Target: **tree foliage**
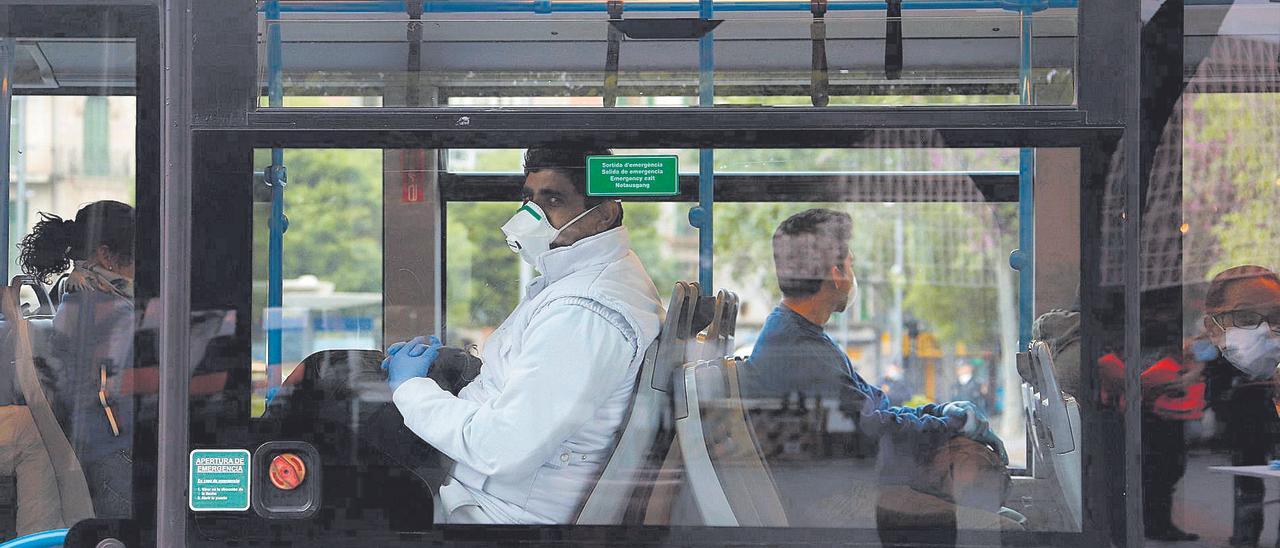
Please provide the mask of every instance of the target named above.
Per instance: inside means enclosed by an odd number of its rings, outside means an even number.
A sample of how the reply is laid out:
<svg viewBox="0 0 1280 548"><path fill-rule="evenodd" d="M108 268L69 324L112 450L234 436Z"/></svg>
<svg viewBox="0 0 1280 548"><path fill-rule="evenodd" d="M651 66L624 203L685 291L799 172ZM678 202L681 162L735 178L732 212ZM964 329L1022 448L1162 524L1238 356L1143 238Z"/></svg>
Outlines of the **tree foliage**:
<svg viewBox="0 0 1280 548"><path fill-rule="evenodd" d="M337 149L333 150L289 150L285 156L288 182L285 192L285 213L289 224L284 236L283 255L284 277L289 280L308 273L335 284L335 291L358 292L377 292L382 286L382 151ZM259 203L255 209L255 279L265 279L270 207L268 203ZM255 165L262 167L270 164L269 151L260 151Z"/></svg>
<svg viewBox="0 0 1280 548"><path fill-rule="evenodd" d="M1211 235L1211 266L1201 273L1206 279L1227 268L1243 264L1257 264L1273 268L1280 267L1280 248L1272 244L1280 237L1280 218L1276 214L1276 204L1280 202L1280 112L1280 103L1272 93L1202 93L1187 95L1183 130L1184 204L1189 239L1199 238L1199 233L1206 231ZM1203 258L1190 256L1193 265Z"/></svg>

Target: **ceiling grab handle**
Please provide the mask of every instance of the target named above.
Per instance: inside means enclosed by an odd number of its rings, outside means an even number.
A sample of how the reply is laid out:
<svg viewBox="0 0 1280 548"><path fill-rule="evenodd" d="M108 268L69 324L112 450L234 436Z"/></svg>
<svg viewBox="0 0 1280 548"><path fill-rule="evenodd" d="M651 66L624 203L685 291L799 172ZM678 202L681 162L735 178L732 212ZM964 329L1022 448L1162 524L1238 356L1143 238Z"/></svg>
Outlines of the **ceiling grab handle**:
<svg viewBox="0 0 1280 548"><path fill-rule="evenodd" d="M607 50L605 71L602 94L604 107L616 107L618 92L619 65L620 51L624 33L618 28L617 23L621 21L624 5L624 0L609 0L607 4L608 8L609 20L607 30Z"/></svg>
<svg viewBox="0 0 1280 548"><path fill-rule="evenodd" d="M885 47L885 77L889 80L896 80L900 79L903 66L903 42L902 19L902 0L887 0Z"/></svg>
<svg viewBox="0 0 1280 548"><path fill-rule="evenodd" d="M812 105L816 107L826 107L829 103L829 76L826 43L825 14L827 10L827 0L811 0L811 10L813 17L810 28L812 47L811 80L810 91Z"/></svg>

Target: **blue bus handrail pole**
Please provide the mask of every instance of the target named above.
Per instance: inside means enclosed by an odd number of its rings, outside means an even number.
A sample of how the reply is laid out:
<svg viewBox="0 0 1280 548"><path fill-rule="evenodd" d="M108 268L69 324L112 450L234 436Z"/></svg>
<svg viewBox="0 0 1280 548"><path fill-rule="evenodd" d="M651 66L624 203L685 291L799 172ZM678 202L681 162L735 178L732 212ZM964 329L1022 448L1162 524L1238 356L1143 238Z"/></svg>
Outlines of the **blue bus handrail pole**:
<svg viewBox="0 0 1280 548"><path fill-rule="evenodd" d="M1034 193L1035 156L1033 148L1020 148L1019 153L1019 260L1017 266L1019 274L1018 350L1023 351L1028 348L1031 338L1031 328L1034 317L1035 252ZM1032 18L1025 12L1021 15L1020 66L1020 104L1031 105L1034 101L1032 81Z"/></svg>
<svg viewBox="0 0 1280 548"><path fill-rule="evenodd" d="M286 183L283 176L284 150L277 147L271 149L271 167L267 169L266 180L271 186L271 208L269 224L268 275L268 302L265 316L267 331L267 384L266 401L271 402L282 383L282 340L283 302L283 237L285 228L284 205L284 190ZM271 0L266 3L267 10L266 17L268 40L267 62L268 68L268 104L272 107L283 107L282 56L282 41L280 23L280 0Z"/></svg>
<svg viewBox="0 0 1280 548"><path fill-rule="evenodd" d="M699 208L702 212L699 227L699 284L703 295L713 295L714 199L714 149L699 149ZM715 99L714 84L714 30L707 32L699 38L699 107L713 108ZM704 20L712 19L714 7L712 0L701 0L699 17Z"/></svg>

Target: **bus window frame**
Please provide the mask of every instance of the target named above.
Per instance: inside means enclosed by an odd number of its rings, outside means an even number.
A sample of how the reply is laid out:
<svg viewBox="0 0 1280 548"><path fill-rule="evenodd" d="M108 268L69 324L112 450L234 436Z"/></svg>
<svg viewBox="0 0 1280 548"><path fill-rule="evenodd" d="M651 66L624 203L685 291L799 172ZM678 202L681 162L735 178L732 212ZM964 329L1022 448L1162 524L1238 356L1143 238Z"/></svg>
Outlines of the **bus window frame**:
<svg viewBox="0 0 1280 548"><path fill-rule="evenodd" d="M1126 84L1138 81L1138 5L1122 16L1109 6L1085 2L1079 8L1080 97L1076 108L833 107L821 108L647 109L628 112L594 107L574 109L534 108L487 109L442 107L358 109L257 109L256 20L244 21L243 7L229 3L193 3L192 22L200 28L217 29L220 39L192 44L193 127L185 143L166 141L166 146L189 146L194 153L191 177L178 179L197 198L234 180L252 181L252 148L378 148L382 149L519 148L555 142L566 137L585 138L619 147L684 148L865 148L889 141L901 146L1078 148L1081 152L1081 277L1085 355L1095 355L1100 330L1115 327L1090 304L1105 291L1096 272L1083 266L1100 256L1102 184L1111 173L1110 161L1117 152L1126 152L1119 172L1127 193L1137 195L1137 87ZM449 540L488 542L510 540L511 533L544 541L628 538L663 543L766 542L770 539L832 543L834 531L641 527L520 527L446 528ZM1084 533L1005 533L1005 543L1102 543L1117 525L1131 540L1142 527L1124 519L1134 502L1107 498L1105 486L1113 482L1113 471L1087 465L1084 470ZM1129 405L1127 416L1097 411L1091 393L1082 398L1085 460L1100 454L1115 439L1104 439L1095 425L1120 422L1125 441L1121 450L1126 486L1140 485L1138 469L1138 405ZM1126 213L1135 232L1126 245L1125 271L1136 275L1138 201L1129 199ZM1134 285L1127 284L1123 330L1132 341L1138 334ZM171 443L178 430L161 432L162 459L185 458L186 442ZM228 301L229 295L214 295L217 284L193 285L187 297L193 304L207 300ZM190 271L164 273L171 278L205 274L216 254L193 256ZM169 540L201 542L186 532L198 529L189 512L186 524L168 529ZM877 541L876 530L838 530L841 541ZM401 543L446 538L441 528L422 535L394 535ZM1087 386L1096 386L1095 374L1087 367L1082 372ZM1127 386L1137 388L1136 374L1126 379ZM193 243L210 241L198 233ZM1136 358L1136 345L1127 352Z"/></svg>
<svg viewBox="0 0 1280 548"><path fill-rule="evenodd" d="M238 158L252 158L253 149L275 146L287 149L315 148L311 146L295 146L299 144L309 145L316 136L305 132L290 132L289 136L299 138L279 140L273 130L225 131L194 131L196 150L205 151L197 157L208 156L221 159ZM440 169L439 187L441 194L438 207L442 210L447 203L454 201L510 201L513 192L522 178L517 175L467 175L450 173L445 169ZM325 139L326 148L364 148L370 145L381 144L382 150L423 148L423 136L419 134L408 135L395 130L377 133L373 142L361 140L360 146L335 147L338 143L336 138L343 133L335 130ZM733 176L716 176L722 185L744 184L749 185L780 184L793 177L785 174L743 175ZM203 203L207 200L228 201L225 195L219 188L227 186L223 183L229 175L226 171L220 173L210 169L210 180L221 181L213 186L197 183L195 193L199 203ZM786 140L769 136L762 139L740 139L733 142L734 148L788 148ZM1047 532L1025 533L1027 539L1065 538L1084 540L1097 540L1090 531L1086 522L1085 532L1078 533L1058 532ZM1062 146L1053 148L1079 149L1083 152L1089 145L1076 141L1074 137L1087 134L1100 135L1104 139L1115 134L1114 129L1109 128L1094 132L1061 132L1053 135L1067 137L1068 141L1076 146ZM723 529L702 528L701 533L689 533L700 542L714 541L719 542L731 542L741 532L725 535ZM851 541L872 539L879 533L875 530L853 529L839 529L839 538ZM559 528L542 528L538 530L555 531L566 539L589 539L598 533L581 531L577 527ZM791 541L806 537L807 533L794 529L778 529L765 533L772 538ZM443 145L471 142L472 137L465 134L453 133L447 138L432 134L431 141L438 141ZM252 180L252 171L262 166L254 166L246 159L242 168L238 170L247 182ZM991 182L997 185L1016 182L1016 175L1011 182L1008 174L991 175ZM493 539L472 531L468 531L460 538L467 540ZM741 191L737 197L726 185L726 196L747 202L747 191ZM664 141L648 141L643 144L651 148L661 147L668 148ZM793 195L792 199L821 200L821 196ZM200 271L201 257L193 257L193 273ZM230 442L239 436L228 435L218 439L218 443ZM249 202L250 191L246 189L235 193L244 195L245 203ZM196 298L195 293L210 294L194 289L193 294L194 302L206 302L206 299ZM441 156L447 148L442 147L428 149ZM226 228L227 222L204 223L199 221L196 225L213 224ZM678 199L691 201L697 197L687 193ZM1097 194L1094 206L1101 208L1101 194ZM1089 207L1082 195L1081 214ZM225 299L231 293L224 290L216 292ZM832 148L840 148L836 142L824 143ZM1090 441L1085 441L1085 454L1087 459ZM820 181L834 174L823 174L816 178ZM448 527L451 536L459 530L455 527ZM419 538L434 538L435 531ZM1090 440L1090 431L1086 426L1085 439ZM569 137L573 132L565 131L557 133ZM927 533L918 538L923 541L933 533ZM1019 533L1007 538L1021 538L1023 533ZM441 240L438 245L444 246L443 234L439 234ZM196 229L207 237L212 234ZM802 180L813 175L799 175ZM1090 478L1086 473L1085 481L1087 486ZM464 182L456 188L452 183ZM1082 190L1087 187L1100 185L1082 185ZM585 123L586 118L579 118L579 122ZM247 299L242 306L249 306ZM202 165L197 161L197 170ZM1061 144L1061 139L1053 141ZM440 284L445 284L442 276ZM247 318L249 314L240 315ZM248 419L247 410L244 415ZM202 440L207 444L209 440ZM444 220L442 215L441 226Z"/></svg>
<svg viewBox="0 0 1280 548"><path fill-rule="evenodd" d="M158 296L161 271L157 260L161 254L159 236L162 221L160 198L162 188L160 150L161 119L147 108L161 103L160 75L161 71L158 11L149 3L136 1L108 2L85 2L60 4L10 3L0 5L0 35L8 34L21 39L65 38L79 39L132 40L134 48L134 84L130 87L60 87L55 90L14 88L14 96L58 95L135 96L135 217L138 229L135 235L135 257L154 259L135 263L135 309L142 310ZM159 435L155 425L136 424L130 430L133 437L133 491L130 495L136 512L130 520L89 520L75 526L104 532L133 543L154 532L155 473L159 460L154 441ZM134 406L143 417L149 408L154 409L155 402L134 393ZM142 355L135 353L135 366L142 367L156 365L142 363Z"/></svg>

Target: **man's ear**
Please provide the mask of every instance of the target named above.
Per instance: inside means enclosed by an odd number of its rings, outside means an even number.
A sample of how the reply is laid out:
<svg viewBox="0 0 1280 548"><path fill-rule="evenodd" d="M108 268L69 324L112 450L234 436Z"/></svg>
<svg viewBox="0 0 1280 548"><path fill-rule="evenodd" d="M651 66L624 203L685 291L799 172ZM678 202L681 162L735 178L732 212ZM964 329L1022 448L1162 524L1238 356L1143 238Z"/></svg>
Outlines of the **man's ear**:
<svg viewBox="0 0 1280 548"><path fill-rule="evenodd" d="M839 264L830 266L829 275L829 279L837 290L842 290L850 285L850 278L848 273L844 272Z"/></svg>
<svg viewBox="0 0 1280 548"><path fill-rule="evenodd" d="M601 231L606 230L616 225L620 219L622 208L621 203L615 200L609 200L600 204L598 210L600 217L600 227Z"/></svg>
<svg viewBox="0 0 1280 548"><path fill-rule="evenodd" d="M595 235L610 230L620 217L621 213L620 207L614 200L600 204L591 210L581 219L564 229L561 233L552 243L553 247L571 245L581 239Z"/></svg>

